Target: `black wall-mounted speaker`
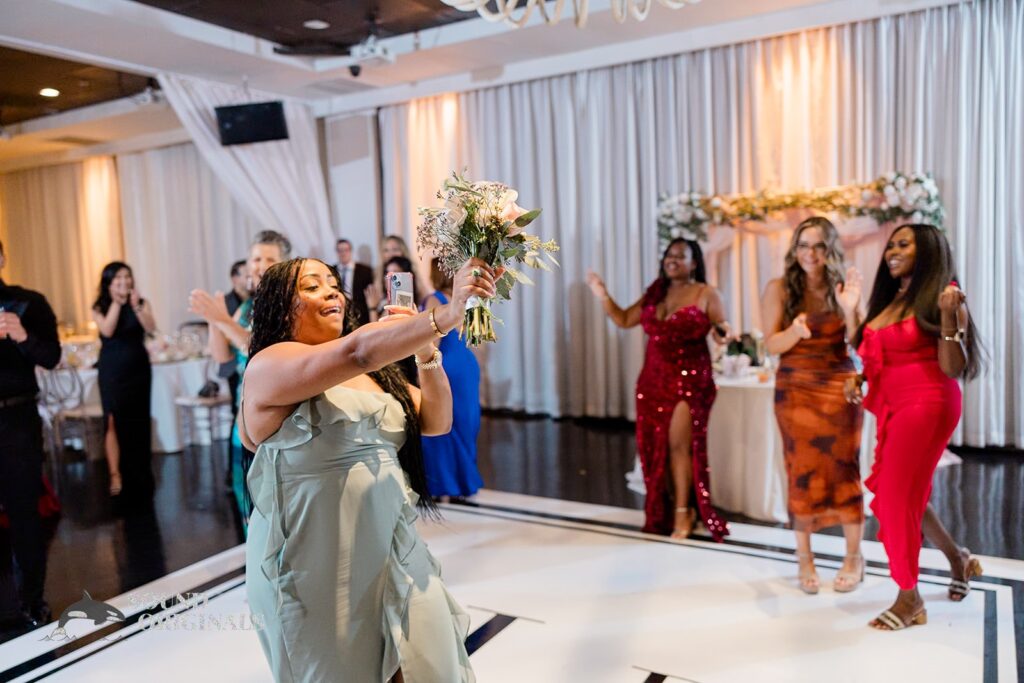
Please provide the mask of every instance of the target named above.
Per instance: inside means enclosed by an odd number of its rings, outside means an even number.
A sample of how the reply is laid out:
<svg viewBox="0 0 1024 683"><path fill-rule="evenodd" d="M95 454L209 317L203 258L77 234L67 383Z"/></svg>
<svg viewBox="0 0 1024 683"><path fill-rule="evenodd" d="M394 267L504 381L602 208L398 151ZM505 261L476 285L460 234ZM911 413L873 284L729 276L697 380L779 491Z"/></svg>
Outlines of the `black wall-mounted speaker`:
<svg viewBox="0 0 1024 683"><path fill-rule="evenodd" d="M281 100L239 105L215 107L222 146L285 139L289 138Z"/></svg>

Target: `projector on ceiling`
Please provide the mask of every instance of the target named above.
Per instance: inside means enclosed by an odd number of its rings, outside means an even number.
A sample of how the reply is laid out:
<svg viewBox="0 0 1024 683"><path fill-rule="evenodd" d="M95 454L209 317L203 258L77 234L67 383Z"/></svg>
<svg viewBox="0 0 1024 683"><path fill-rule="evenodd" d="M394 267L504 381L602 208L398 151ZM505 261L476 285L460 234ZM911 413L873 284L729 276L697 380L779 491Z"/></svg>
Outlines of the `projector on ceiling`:
<svg viewBox="0 0 1024 683"><path fill-rule="evenodd" d="M371 35L363 42L352 46L349 50L349 55L359 64L366 66L379 66L389 64L393 64L397 57L384 45L377 40L376 36Z"/></svg>

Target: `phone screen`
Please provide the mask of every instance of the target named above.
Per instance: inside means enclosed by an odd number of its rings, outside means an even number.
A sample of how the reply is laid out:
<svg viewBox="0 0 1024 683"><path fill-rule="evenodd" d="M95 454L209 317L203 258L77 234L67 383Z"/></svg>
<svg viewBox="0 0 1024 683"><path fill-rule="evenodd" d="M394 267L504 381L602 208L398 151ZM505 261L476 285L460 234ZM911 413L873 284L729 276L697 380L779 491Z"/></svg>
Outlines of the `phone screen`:
<svg viewBox="0 0 1024 683"><path fill-rule="evenodd" d="M21 300L0 300L0 311L13 312L20 318L23 316L28 304L28 302Z"/></svg>

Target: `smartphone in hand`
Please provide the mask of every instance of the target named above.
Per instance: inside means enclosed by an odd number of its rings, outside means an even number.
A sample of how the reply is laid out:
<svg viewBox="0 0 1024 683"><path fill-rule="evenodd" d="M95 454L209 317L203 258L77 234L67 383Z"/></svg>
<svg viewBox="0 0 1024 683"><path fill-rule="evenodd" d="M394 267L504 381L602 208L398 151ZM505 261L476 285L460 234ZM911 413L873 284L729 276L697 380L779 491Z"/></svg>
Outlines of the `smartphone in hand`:
<svg viewBox="0 0 1024 683"><path fill-rule="evenodd" d="M406 272L386 274L387 296L387 308L405 308L416 311L416 304L413 293L413 274Z"/></svg>
<svg viewBox="0 0 1024 683"><path fill-rule="evenodd" d="M28 305L28 301L18 300L0 300L0 312L12 312L20 318L22 318Z"/></svg>

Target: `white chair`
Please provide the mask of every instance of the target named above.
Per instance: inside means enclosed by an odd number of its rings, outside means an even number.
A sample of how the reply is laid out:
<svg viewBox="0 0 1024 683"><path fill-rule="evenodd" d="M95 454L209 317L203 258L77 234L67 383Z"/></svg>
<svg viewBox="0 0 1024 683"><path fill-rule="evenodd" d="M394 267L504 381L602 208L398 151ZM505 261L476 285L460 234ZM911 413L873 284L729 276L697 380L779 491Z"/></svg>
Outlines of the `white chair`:
<svg viewBox="0 0 1024 683"><path fill-rule="evenodd" d="M210 445L215 444L218 422L218 414L222 406L230 406L231 400L229 395L219 393L215 396L208 397L198 396L180 396L175 399L182 428L183 444L187 445L201 442L196 438L201 417L205 411L206 425L209 431Z"/></svg>

